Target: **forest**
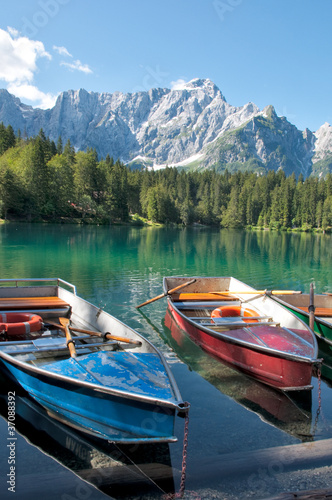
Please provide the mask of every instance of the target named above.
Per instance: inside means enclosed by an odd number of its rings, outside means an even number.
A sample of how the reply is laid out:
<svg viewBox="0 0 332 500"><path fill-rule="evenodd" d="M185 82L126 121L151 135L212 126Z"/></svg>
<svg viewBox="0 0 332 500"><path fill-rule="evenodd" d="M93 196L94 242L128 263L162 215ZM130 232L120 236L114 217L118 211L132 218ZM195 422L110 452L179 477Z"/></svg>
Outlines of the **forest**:
<svg viewBox="0 0 332 500"><path fill-rule="evenodd" d="M95 150L75 151L69 140L64 145L60 136L56 143L45 136L42 129L36 137L26 137L1 123L0 128L0 217L6 220L95 223L102 224L125 223L144 224L145 220L153 223L186 225L199 224L228 228L245 228L249 227L308 231L312 230L331 231L332 223L332 175L328 174L324 179L312 176L305 179L300 175L297 179L294 175L286 177L283 171L270 171L264 176L252 172L218 173L212 170L193 172L168 167L158 170L134 170L108 155L105 159L99 159Z"/></svg>

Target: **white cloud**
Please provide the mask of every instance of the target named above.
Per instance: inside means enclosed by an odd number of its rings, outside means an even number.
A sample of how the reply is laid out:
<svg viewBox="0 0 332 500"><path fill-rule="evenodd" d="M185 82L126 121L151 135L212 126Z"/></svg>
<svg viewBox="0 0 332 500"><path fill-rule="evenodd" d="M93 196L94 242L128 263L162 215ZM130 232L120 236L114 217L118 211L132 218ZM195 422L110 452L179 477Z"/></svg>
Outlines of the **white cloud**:
<svg viewBox="0 0 332 500"><path fill-rule="evenodd" d="M19 32L19 31L12 27L9 27L8 25L7 29L10 34L14 37L18 37L20 33Z"/></svg>
<svg viewBox="0 0 332 500"><path fill-rule="evenodd" d="M76 60L72 63L63 62L59 63L63 66L65 66L74 71L77 70L87 74L92 73L92 71L87 64L82 64L80 60Z"/></svg>
<svg viewBox="0 0 332 500"><path fill-rule="evenodd" d="M68 68L73 71L79 71L88 74L92 73L92 71L88 65L87 64L83 64L80 60L77 59L72 62L69 62L61 61L60 65ZM55 46L54 44L53 49L60 54L60 55L68 57L73 58L73 57L65 47L61 46Z"/></svg>
<svg viewBox="0 0 332 500"><path fill-rule="evenodd" d="M0 30L0 79L9 82L24 81L31 82L33 79L34 73L37 69L36 62L38 58L43 57L51 59L51 55L46 51L42 42L29 40L27 37L12 37L10 33L1 29ZM11 34L17 33L16 30L11 29Z"/></svg>
<svg viewBox="0 0 332 500"><path fill-rule="evenodd" d="M39 90L36 86L27 83L25 84L12 84L8 85L8 91L18 97L22 100L27 100L36 103L39 108L46 109L52 108L55 104L57 96L50 93L45 93Z"/></svg>
<svg viewBox="0 0 332 500"><path fill-rule="evenodd" d="M171 81L171 90L179 90L183 89L186 85L187 81L183 79L179 78L181 79L179 79L175 81Z"/></svg>
<svg viewBox="0 0 332 500"><path fill-rule="evenodd" d="M63 56L72 57L73 57L65 47L61 46L55 46L54 44L53 48L57 53Z"/></svg>
<svg viewBox="0 0 332 500"><path fill-rule="evenodd" d="M23 36L14 28L8 26L7 31L0 28L0 86L1 81L5 83L9 92L23 100L28 100L35 106L46 109L54 106L57 96L53 94L41 91L36 85L34 80L35 76L39 69L37 65L38 60L42 58L48 60L52 60L52 56L45 49L44 45L41 41L31 40L25 36ZM60 65L70 69L88 74L93 73L88 65L83 63L78 59L71 62L61 61ZM74 58L64 46L58 46L54 45L53 50L63 57Z"/></svg>
<svg viewBox="0 0 332 500"><path fill-rule="evenodd" d="M49 103L54 102L55 97L50 94L45 94L33 85L34 75L38 69L36 61L40 58L52 59L51 55L46 51L42 42L31 40L26 37L22 37L16 29L8 27L8 31L0 29L0 80L6 82L8 90L20 98L24 98L34 102L37 101L40 107L49 107Z"/></svg>

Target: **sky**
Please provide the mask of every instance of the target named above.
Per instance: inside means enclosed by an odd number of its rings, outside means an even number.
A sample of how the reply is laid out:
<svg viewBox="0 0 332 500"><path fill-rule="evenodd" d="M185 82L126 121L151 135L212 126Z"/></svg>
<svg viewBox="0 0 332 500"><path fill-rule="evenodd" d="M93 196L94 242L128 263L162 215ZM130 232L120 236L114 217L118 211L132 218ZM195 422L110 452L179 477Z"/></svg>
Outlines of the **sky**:
<svg viewBox="0 0 332 500"><path fill-rule="evenodd" d="M216 84L229 104L240 107L251 101L261 109L272 103L279 116L284 116L301 130L308 128L313 132L326 122L332 124L332 38L331 34L332 0L54 0L12 0L2 3L0 19L0 86L21 99L25 104L46 109L52 107L61 91L83 89L95 92L127 92L147 91L154 87L174 88L194 78L208 78Z"/></svg>

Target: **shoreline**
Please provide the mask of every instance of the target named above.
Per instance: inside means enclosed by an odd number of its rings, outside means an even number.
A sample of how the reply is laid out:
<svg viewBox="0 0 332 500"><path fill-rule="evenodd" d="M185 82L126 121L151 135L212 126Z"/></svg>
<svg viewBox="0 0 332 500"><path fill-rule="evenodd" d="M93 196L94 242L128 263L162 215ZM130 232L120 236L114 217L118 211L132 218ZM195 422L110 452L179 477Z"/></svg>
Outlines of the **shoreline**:
<svg viewBox="0 0 332 500"><path fill-rule="evenodd" d="M184 228L190 227L195 228L207 228L224 229L252 231L258 232L265 231L291 233L330 234L332 233L332 227L324 230L320 228L304 228L304 229L296 227L292 228L276 228L253 226L247 226L240 228L226 228L219 226L215 226L197 223L194 223L186 225L173 223L158 223L133 215L130 221L103 221L90 218L81 219L77 218L66 218L62 217L49 220L42 219L28 220L25 218L8 218L4 219L0 218L0 224L22 223L23 224L40 224L79 225L112 226L152 227L167 228L167 227Z"/></svg>

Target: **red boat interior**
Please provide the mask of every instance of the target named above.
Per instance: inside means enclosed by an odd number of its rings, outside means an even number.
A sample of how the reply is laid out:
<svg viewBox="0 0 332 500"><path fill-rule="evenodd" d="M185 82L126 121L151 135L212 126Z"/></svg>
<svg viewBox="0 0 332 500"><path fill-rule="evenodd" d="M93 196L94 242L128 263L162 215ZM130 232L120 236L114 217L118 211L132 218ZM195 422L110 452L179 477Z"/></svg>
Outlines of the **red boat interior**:
<svg viewBox="0 0 332 500"><path fill-rule="evenodd" d="M310 357L312 356L313 341L309 331L302 330L283 328L269 316L262 316L260 312L256 311L254 307L243 306L238 298L209 293L181 293L176 295L172 295L172 300L176 308L184 315L196 323L198 327L203 327L215 332L219 332L238 340L250 343L254 345L267 347L271 349Z"/></svg>

